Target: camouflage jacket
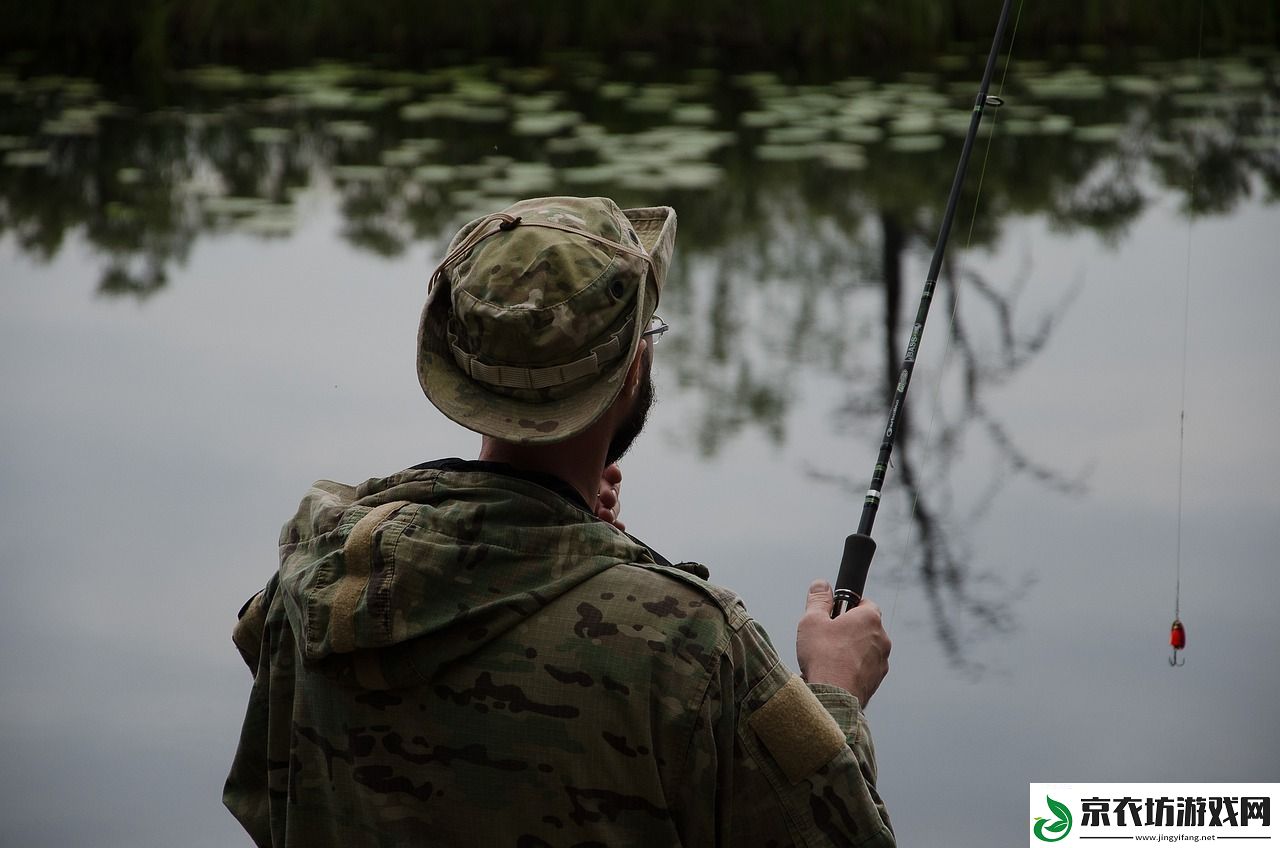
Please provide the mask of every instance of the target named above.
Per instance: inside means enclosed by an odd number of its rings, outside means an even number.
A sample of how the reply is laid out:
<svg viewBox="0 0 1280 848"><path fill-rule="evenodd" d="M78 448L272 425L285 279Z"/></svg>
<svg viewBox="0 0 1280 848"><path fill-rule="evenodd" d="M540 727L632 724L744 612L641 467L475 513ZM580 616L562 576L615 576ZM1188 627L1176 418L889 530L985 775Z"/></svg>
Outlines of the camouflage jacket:
<svg viewBox="0 0 1280 848"><path fill-rule="evenodd" d="M465 470L413 469L356 486L317 482L281 533L279 572L242 609L233 639L255 676L239 746L223 800L259 846L483 845L487 846L894 845L889 819L876 790L872 743L856 698L835 687L807 686L790 672L736 596L679 567L660 565L648 549L542 484L460 462Z"/></svg>

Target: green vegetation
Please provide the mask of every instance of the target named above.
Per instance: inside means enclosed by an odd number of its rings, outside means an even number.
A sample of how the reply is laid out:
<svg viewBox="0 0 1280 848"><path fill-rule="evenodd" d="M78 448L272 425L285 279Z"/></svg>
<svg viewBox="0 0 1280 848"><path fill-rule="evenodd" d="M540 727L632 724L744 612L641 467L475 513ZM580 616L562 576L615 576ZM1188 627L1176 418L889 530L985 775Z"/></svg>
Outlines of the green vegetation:
<svg viewBox="0 0 1280 848"><path fill-rule="evenodd" d="M772 71L726 75L711 69L690 69L659 84L580 56L554 64L527 67L468 65L413 71L331 62L261 73L205 64L170 76L170 104L156 110L108 93L91 79L0 70L0 229L36 256L56 255L69 231L79 228L106 257L103 292L145 294L157 291L200 234L232 230L266 238L288 236L298 224L297 195L330 184L339 194L349 242L387 256L400 255L409 245L526 196L555 193L608 194L637 205L668 201L681 205L683 253L716 253L734 237L768 243L780 221L765 210L785 207L784 220L831 219L845 234L832 245L844 258L810 269L820 282L837 266L856 264L853 234L868 213L909 234L928 235L968 119L972 72L945 58L935 68L881 79L853 74L821 85L788 82ZM1089 227L1107 238L1117 237L1146 203L1138 178L1147 173L1187 197L1187 208L1202 213L1224 211L1261 186L1272 199L1280 195L1280 147L1275 112L1280 53L1245 59L1148 61L1112 76L1078 63L1016 62L1004 92L1010 102L984 123L985 136L998 126L975 238L993 240L1008 213L1045 214L1059 227ZM760 280L776 277L795 260L750 248L759 261L737 270Z"/></svg>
<svg viewBox="0 0 1280 848"><path fill-rule="evenodd" d="M835 72L905 65L943 52L961 64L991 36L999 0L763 0L744 4L735 0L537 0L474 0L468 3L425 3L412 0L137 0L0 0L0 51L30 50L44 67L100 74L123 71L149 74L211 62L269 65L303 62L320 55L362 60L377 56L406 67L435 67L472 57L501 56L527 63L552 51L571 50L648 67L695 61L730 68L772 67ZM1194 51L1202 10L1211 51L1233 50L1245 45L1275 46L1280 35L1280 7L1271 2L1210 3L1199 0L1078 0L1072 3L1024 3L1016 37L1026 54L1093 57L1127 55L1137 43L1164 54Z"/></svg>

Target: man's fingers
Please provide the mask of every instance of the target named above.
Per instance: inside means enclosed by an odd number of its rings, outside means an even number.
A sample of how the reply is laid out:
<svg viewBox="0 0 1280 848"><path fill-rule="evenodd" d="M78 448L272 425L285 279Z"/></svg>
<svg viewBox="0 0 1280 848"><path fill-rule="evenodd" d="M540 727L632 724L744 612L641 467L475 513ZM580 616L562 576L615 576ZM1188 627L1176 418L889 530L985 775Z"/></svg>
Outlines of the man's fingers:
<svg viewBox="0 0 1280 848"><path fill-rule="evenodd" d="M829 616L834 604L833 591L830 584L826 580L818 579L811 583L806 600L806 612L816 611Z"/></svg>
<svg viewBox="0 0 1280 848"><path fill-rule="evenodd" d="M620 512L620 487L622 479L622 471L616 463L608 465L602 472L600 485L595 504L595 514L602 520L612 524L620 530L625 530L625 525L617 519Z"/></svg>
<svg viewBox="0 0 1280 848"><path fill-rule="evenodd" d="M872 601L864 598L858 602L856 609L863 610L864 614L873 615L879 620L882 616L882 612L880 607Z"/></svg>

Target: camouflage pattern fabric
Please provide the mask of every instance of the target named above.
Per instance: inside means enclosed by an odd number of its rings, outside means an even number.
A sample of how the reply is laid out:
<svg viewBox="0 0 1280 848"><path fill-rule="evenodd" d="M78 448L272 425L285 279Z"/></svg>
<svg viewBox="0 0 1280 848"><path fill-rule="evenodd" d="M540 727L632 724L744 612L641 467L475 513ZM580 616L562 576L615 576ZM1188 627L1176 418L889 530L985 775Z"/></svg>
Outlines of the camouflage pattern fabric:
<svg viewBox="0 0 1280 848"><path fill-rule="evenodd" d="M888 816L875 788L875 761L869 733L855 697L833 687L800 685L736 596L678 567L657 565L644 546L534 482L486 471L413 469L354 487L323 481L314 485L282 532L280 572L243 609L233 637L255 678L238 750L223 799L259 846L483 845L487 846L894 845ZM836 748L795 757L779 743L806 720L835 735Z"/></svg>
<svg viewBox="0 0 1280 848"><path fill-rule="evenodd" d="M676 214L669 206L622 210L609 198L552 197L523 200L494 215L473 219L454 237L427 299L419 325L417 368L420 385L431 402L453 421L476 431L517 444L558 442L590 426L616 398L644 330L656 308L675 245ZM613 339L611 350L600 350Z"/></svg>

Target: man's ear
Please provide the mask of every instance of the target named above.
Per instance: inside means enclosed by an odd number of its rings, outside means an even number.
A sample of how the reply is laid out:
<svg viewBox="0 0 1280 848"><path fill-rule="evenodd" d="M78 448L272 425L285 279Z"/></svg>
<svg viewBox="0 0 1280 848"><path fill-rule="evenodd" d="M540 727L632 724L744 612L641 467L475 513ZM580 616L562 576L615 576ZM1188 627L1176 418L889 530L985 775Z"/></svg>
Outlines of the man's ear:
<svg viewBox="0 0 1280 848"><path fill-rule="evenodd" d="M642 339L624 378L622 393L629 397L634 397L638 392L643 371L643 362L649 340Z"/></svg>

